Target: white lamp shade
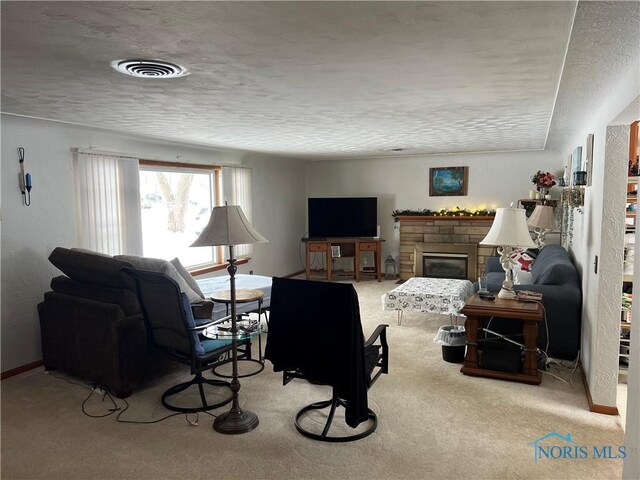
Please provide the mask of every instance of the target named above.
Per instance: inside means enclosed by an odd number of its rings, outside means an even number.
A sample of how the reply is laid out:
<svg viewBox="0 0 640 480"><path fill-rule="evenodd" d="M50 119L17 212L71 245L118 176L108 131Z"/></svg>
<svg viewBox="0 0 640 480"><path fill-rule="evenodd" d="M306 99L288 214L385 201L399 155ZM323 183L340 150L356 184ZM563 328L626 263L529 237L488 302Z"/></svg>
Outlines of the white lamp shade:
<svg viewBox="0 0 640 480"><path fill-rule="evenodd" d="M552 230L556 228L556 225L553 214L553 207L545 205L537 205L529 218L527 222L529 226L535 227L548 230Z"/></svg>
<svg viewBox="0 0 640 480"><path fill-rule="evenodd" d="M526 220L525 210L514 208L497 208L495 218L490 230L486 236L480 243L483 245L521 247L534 247L536 246L529 233Z"/></svg>
<svg viewBox="0 0 640 480"><path fill-rule="evenodd" d="M226 206L214 207L207 225L200 235L190 247L207 246L224 246L259 243L269 241L254 229L244 214L240 206L236 205L224 205Z"/></svg>

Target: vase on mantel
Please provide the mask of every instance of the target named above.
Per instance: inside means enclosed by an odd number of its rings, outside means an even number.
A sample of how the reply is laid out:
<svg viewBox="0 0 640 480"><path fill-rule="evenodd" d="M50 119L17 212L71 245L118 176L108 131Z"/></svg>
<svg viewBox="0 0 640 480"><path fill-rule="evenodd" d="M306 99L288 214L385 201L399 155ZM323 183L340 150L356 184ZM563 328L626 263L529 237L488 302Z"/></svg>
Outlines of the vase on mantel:
<svg viewBox="0 0 640 480"><path fill-rule="evenodd" d="M539 190L540 198L544 199L548 193L548 189L544 187L539 187Z"/></svg>

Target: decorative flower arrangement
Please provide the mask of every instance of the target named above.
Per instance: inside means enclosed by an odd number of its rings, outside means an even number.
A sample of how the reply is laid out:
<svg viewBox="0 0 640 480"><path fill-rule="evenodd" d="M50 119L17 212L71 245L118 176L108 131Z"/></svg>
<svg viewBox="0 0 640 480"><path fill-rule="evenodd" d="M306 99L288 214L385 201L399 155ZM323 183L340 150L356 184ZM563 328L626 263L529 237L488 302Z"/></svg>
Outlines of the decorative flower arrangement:
<svg viewBox="0 0 640 480"><path fill-rule="evenodd" d="M531 181L536 187L538 191L547 190L556 184L554 175L552 173L539 170L532 176Z"/></svg>

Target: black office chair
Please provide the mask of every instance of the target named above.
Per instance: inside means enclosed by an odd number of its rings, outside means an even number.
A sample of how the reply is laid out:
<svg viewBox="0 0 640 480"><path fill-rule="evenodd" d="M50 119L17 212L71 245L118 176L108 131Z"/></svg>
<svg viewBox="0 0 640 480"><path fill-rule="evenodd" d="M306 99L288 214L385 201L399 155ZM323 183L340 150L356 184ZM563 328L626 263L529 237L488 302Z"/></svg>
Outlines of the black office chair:
<svg viewBox="0 0 640 480"><path fill-rule="evenodd" d="M222 362L227 361L232 347L230 339L211 339L203 337L200 332L214 323L209 319L204 320L194 319L190 303L186 294L182 293L177 283L166 274L125 267L121 269L135 281L137 296L143 313L149 341L176 361L190 366L193 377L190 381L178 384L165 391L162 396L162 404L170 410L187 413L210 410L229 403L232 399L230 383L222 380L208 379L203 376L203 371L211 369ZM168 398L186 390L193 385L197 385L200 395L201 405L190 407L179 406L168 402ZM218 401L211 403L207 400L204 389L205 384L221 387L229 388L229 395ZM251 344L250 340L238 341L240 358L250 358Z"/></svg>
<svg viewBox="0 0 640 480"><path fill-rule="evenodd" d="M362 331L357 293L351 284L347 284L274 278L272 286L269 329L265 355L273 364L274 371L283 371L283 385L295 378L306 379L313 383L332 386L332 399L314 403L304 407L295 416L295 427L301 434L316 440L331 442L345 442L361 439L373 433L377 426L377 415L368 407L367 390L382 373L388 373L388 347L386 339L386 325L379 325L366 343ZM345 423L354 429L364 422L368 422L364 430L352 435L333 436L329 434L337 407L345 407ZM326 422L321 432L301 424L311 411L329 408Z"/></svg>

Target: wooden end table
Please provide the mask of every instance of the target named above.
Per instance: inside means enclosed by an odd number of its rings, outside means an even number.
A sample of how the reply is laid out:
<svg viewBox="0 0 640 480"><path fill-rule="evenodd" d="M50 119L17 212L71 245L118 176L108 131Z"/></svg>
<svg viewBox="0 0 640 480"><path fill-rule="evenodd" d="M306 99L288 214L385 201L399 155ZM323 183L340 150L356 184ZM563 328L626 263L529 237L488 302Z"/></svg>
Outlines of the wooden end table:
<svg viewBox="0 0 640 480"><path fill-rule="evenodd" d="M535 384L541 384L541 375L537 367L537 347L538 325L544 318L542 305L537 302L526 302L496 298L492 300L483 300L475 293L462 309L461 313L467 316L465 327L467 338L467 349L464 364L460 371L466 375L486 377ZM485 325L486 318L495 317L514 319L521 321L525 347L523 368L521 373L506 372L484 369L479 366L478 357L478 333Z"/></svg>

